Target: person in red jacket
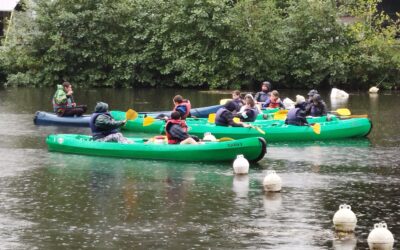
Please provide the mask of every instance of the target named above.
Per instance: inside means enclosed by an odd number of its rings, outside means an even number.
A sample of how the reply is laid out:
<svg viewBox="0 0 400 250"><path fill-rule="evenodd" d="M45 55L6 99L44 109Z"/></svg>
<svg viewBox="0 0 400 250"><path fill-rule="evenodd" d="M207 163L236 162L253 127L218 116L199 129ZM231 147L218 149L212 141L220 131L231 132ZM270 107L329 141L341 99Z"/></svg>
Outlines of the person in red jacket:
<svg viewBox="0 0 400 250"><path fill-rule="evenodd" d="M187 119L186 118L191 116L190 114L191 106L190 101L186 99L182 99L184 98L180 95L176 95L173 99L174 107L173 111L177 111L180 113L182 121L183 120Z"/></svg>
<svg viewBox="0 0 400 250"><path fill-rule="evenodd" d="M181 115L178 111L174 111L171 113L171 117L167 122L165 128L166 136L167 134L168 144L198 144L199 139L195 136L192 136L187 133L188 128L185 121L181 119Z"/></svg>

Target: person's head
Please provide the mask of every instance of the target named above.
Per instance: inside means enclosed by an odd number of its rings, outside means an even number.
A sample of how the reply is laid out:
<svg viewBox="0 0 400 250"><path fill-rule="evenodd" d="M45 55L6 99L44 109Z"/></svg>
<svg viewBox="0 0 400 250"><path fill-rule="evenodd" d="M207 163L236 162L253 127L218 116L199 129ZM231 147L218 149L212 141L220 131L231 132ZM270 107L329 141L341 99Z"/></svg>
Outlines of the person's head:
<svg viewBox="0 0 400 250"><path fill-rule="evenodd" d="M271 83L267 81L263 81L265 82L262 82L261 86L261 90L264 92L268 92L271 91Z"/></svg>
<svg viewBox="0 0 400 250"><path fill-rule="evenodd" d="M177 111L173 111L171 114L171 119L178 120L182 119L181 118L181 116L180 112Z"/></svg>
<svg viewBox="0 0 400 250"><path fill-rule="evenodd" d="M255 102L253 96L251 94L247 94L245 97L246 106L247 105L251 107L254 107L255 106Z"/></svg>
<svg viewBox="0 0 400 250"><path fill-rule="evenodd" d="M275 101L279 99L279 92L275 90L271 92L271 98L270 96L271 100Z"/></svg>
<svg viewBox="0 0 400 250"><path fill-rule="evenodd" d="M232 101L227 101L229 102L225 103L224 107L229 111L232 112L236 109L236 104Z"/></svg>
<svg viewBox="0 0 400 250"><path fill-rule="evenodd" d="M316 104L320 103L322 100L321 96L318 94L314 94L312 98L313 103Z"/></svg>
<svg viewBox="0 0 400 250"><path fill-rule="evenodd" d="M173 102L177 104L181 104L183 101L183 97L181 95L177 95L173 98Z"/></svg>
<svg viewBox="0 0 400 250"><path fill-rule="evenodd" d="M64 91L68 93L68 92L72 90L72 84L66 81L65 82L64 81L62 85L64 90Z"/></svg>
<svg viewBox="0 0 400 250"><path fill-rule="evenodd" d="M238 90L234 90L232 93L232 99L236 99L240 98L240 91Z"/></svg>
<svg viewBox="0 0 400 250"><path fill-rule="evenodd" d="M305 97L301 95L296 95L296 104L301 104L305 102Z"/></svg>
<svg viewBox="0 0 400 250"><path fill-rule="evenodd" d="M103 102L97 102L96 106L95 107L95 112L98 113L103 113L108 111L108 104Z"/></svg>
<svg viewBox="0 0 400 250"><path fill-rule="evenodd" d="M307 95L308 95L309 98L311 98L316 94L318 94L318 91L314 89L313 89L309 91Z"/></svg>

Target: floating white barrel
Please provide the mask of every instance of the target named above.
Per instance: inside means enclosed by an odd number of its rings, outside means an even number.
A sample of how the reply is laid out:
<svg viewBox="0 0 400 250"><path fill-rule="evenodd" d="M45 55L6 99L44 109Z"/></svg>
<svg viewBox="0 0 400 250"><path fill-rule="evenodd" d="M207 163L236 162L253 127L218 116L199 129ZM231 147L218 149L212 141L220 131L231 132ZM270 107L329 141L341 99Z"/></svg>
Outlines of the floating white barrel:
<svg viewBox="0 0 400 250"><path fill-rule="evenodd" d="M392 234L387 228L387 227L386 223L382 222L374 225L374 228L370 233L368 237L368 244L370 249L377 250L389 250L393 249L394 239L393 235Z"/></svg>
<svg viewBox="0 0 400 250"><path fill-rule="evenodd" d="M213 142L217 141L217 140L215 136L210 133L212 132L208 132L204 133L203 141L213 141Z"/></svg>
<svg viewBox="0 0 400 250"><path fill-rule="evenodd" d="M349 94L342 90L336 88L332 88L331 94L330 97L332 99L348 99L349 95Z"/></svg>
<svg viewBox="0 0 400 250"><path fill-rule="evenodd" d="M272 171L267 171L267 175L265 177L263 181L264 190L268 192L277 192L281 191L282 185L282 181L280 177L276 173L274 170L270 170Z"/></svg>
<svg viewBox="0 0 400 250"><path fill-rule="evenodd" d="M248 174L249 168L249 163L247 159L242 155L238 155L233 164L234 173L237 174Z"/></svg>
<svg viewBox="0 0 400 250"><path fill-rule="evenodd" d="M379 90L380 89L374 86L369 89L369 93L378 93Z"/></svg>
<svg viewBox="0 0 400 250"><path fill-rule="evenodd" d="M357 223L357 219L356 216L352 210L350 205L343 204L339 206L339 210L334 214L333 221L335 228L336 231L343 232L353 232L355 228Z"/></svg>

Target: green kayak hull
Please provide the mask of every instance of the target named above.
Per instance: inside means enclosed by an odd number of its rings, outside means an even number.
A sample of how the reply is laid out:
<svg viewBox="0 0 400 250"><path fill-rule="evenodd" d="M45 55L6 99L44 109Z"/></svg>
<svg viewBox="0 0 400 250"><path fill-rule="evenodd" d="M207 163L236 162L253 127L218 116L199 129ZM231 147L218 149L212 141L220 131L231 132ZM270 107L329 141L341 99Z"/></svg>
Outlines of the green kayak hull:
<svg viewBox="0 0 400 250"><path fill-rule="evenodd" d="M301 126L287 125L281 120L261 120L251 123L265 131L265 136L257 130L253 128L233 127L228 127L218 126L209 123L204 119L188 119L187 122L189 129L189 133L202 138L206 132L211 132L216 138L229 137L235 139L241 139L251 137L262 137L269 142L286 141L303 141L326 140L362 137L367 136L372 128L372 122L367 118L340 119L333 117L331 121L327 121L325 117L317 117L308 119L309 123L319 123L321 126L321 134L316 134L310 126ZM133 132L141 132L157 134L164 134L165 121L161 120L155 120L150 126L143 126L143 116L128 122L122 129ZM113 116L117 119L124 119L126 113L122 112L117 113L113 111Z"/></svg>
<svg viewBox="0 0 400 250"><path fill-rule="evenodd" d="M183 161L202 161L206 162L215 161L233 161L237 155L242 155L251 162L256 162L262 159L266 152L266 141L262 138L256 137L239 140L235 140L219 142L206 142L202 144L191 145L185 144L186 145L159 144L140 138L129 138L135 142L132 144L122 144L111 142L101 142L93 141L90 136L85 135L67 134L54 134L48 136L46 140L49 151L77 154L125 158Z"/></svg>

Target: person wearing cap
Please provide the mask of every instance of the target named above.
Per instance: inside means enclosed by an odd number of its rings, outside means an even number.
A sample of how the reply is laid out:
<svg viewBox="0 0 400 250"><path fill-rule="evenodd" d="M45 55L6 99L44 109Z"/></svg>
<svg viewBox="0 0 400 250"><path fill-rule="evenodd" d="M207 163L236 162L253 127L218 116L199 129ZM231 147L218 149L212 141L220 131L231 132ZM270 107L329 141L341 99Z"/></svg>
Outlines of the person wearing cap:
<svg viewBox="0 0 400 250"><path fill-rule="evenodd" d="M223 126L242 127L249 127L250 125L240 122L237 123L233 121L234 116L233 113L236 108L236 104L232 101L228 101L225 105L216 112L215 123L218 126Z"/></svg>
<svg viewBox="0 0 400 250"><path fill-rule="evenodd" d="M90 122L90 127L92 132L93 140L97 141L106 142L116 142L124 144L130 144L134 142L126 138L119 132L119 128L126 124L127 120L119 121L115 121L111 115L108 111L108 104L103 102L98 102L95 108L95 112L91 115Z"/></svg>
<svg viewBox="0 0 400 250"><path fill-rule="evenodd" d="M312 98L312 103L310 104L306 107L306 114L312 116L323 116L327 115L327 108L325 102L324 102L319 94L314 94Z"/></svg>
<svg viewBox="0 0 400 250"><path fill-rule="evenodd" d="M270 96L270 92L272 87L270 82L266 81L263 81L261 85L261 91L256 93L254 97L255 102L258 103L265 103L268 99L269 101Z"/></svg>
<svg viewBox="0 0 400 250"><path fill-rule="evenodd" d="M253 122L256 120L257 116L259 113L258 107L256 105L252 95L251 94L247 94L245 97L245 101L246 103L241 110L237 115L237 117L239 117L242 122Z"/></svg>
<svg viewBox="0 0 400 250"><path fill-rule="evenodd" d="M166 136L167 134L168 144L198 144L199 138L195 136L192 136L188 134L188 128L186 123L184 119L182 121L180 112L176 111L171 112L171 117L167 122L165 128Z"/></svg>
<svg viewBox="0 0 400 250"><path fill-rule="evenodd" d="M57 85L57 89L52 99L52 103L54 112L59 116L65 117L74 116L82 116L82 114L86 112L88 106L84 105L77 105L74 100L73 95L72 84L68 82L65 82L61 85Z"/></svg>
<svg viewBox="0 0 400 250"><path fill-rule="evenodd" d="M270 97L266 102L262 104L262 108L276 108L285 109L285 107L283 103L279 97L279 92L275 90L273 92L272 90Z"/></svg>
<svg viewBox="0 0 400 250"><path fill-rule="evenodd" d="M236 107L235 111L238 112L239 112L243 105L245 104L241 97L241 94L239 90L234 90L232 93L232 101L235 103Z"/></svg>

